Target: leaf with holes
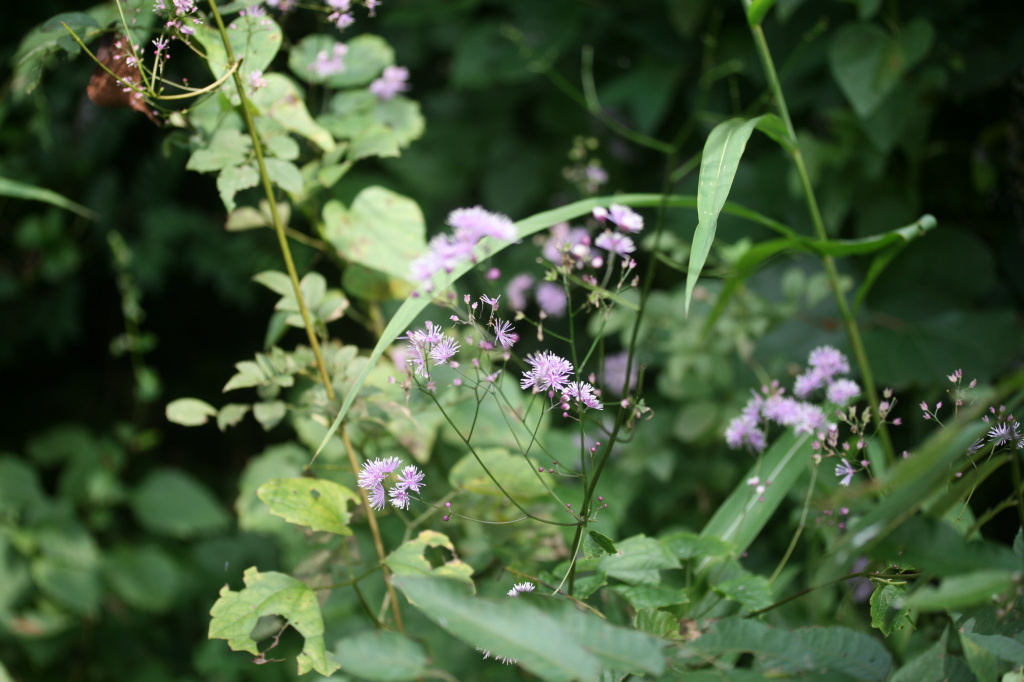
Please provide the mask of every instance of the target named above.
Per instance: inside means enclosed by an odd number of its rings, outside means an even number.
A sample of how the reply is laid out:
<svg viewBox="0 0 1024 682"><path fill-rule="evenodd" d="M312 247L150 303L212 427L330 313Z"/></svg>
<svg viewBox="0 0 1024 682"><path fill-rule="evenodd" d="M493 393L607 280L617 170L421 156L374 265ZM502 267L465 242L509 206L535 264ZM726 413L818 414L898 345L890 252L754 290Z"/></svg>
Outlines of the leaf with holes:
<svg viewBox="0 0 1024 682"><path fill-rule="evenodd" d="M360 503L360 496L343 485L328 480L307 478L285 478L268 481L258 488L256 494L268 507L271 513L282 518L291 523L308 527L315 531L331 532L340 535L351 535L352 531L349 527L349 503Z"/></svg>

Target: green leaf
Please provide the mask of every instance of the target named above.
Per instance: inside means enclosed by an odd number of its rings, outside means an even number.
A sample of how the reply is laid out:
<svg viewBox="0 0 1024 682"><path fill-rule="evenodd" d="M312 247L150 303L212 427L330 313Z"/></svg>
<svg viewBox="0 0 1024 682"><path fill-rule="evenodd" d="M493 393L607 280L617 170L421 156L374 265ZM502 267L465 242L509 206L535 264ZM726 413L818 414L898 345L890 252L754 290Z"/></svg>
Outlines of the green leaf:
<svg viewBox="0 0 1024 682"><path fill-rule="evenodd" d="M110 552L104 557L103 566L104 578L114 592L130 606L139 610L156 613L166 612L175 606L183 582L181 573L173 559L158 547L151 545L121 547Z"/></svg>
<svg viewBox="0 0 1024 682"><path fill-rule="evenodd" d="M750 652L757 660L764 677L795 677L810 673L816 674L820 680L827 673L846 675L862 682L882 682L887 679L892 666L892 657L879 642L868 636L843 627L817 627L788 630L747 619L732 617L716 621L708 631L696 640L683 645L683 649L690 654L708 658Z"/></svg>
<svg viewBox="0 0 1024 682"><path fill-rule="evenodd" d="M945 661L947 657L947 631L944 629L939 640L922 654L918 656L902 667L892 676L890 682L919 682L923 680L941 680L946 679Z"/></svg>
<svg viewBox="0 0 1024 682"><path fill-rule="evenodd" d="M562 629L602 662L604 669L619 673L626 672L639 676L649 673L657 676L664 672L665 658L661 651L663 643L642 632L612 625L608 621L573 607L567 602L555 603L549 608L545 608L546 613L556 619L561 625Z"/></svg>
<svg viewBox="0 0 1024 682"><path fill-rule="evenodd" d="M93 617L99 612L102 593L95 559L87 563L71 563L49 556L42 556L33 560L30 569L33 580L43 593L78 616Z"/></svg>
<svg viewBox="0 0 1024 682"><path fill-rule="evenodd" d="M717 228L718 218L723 209L732 186L743 152L751 134L764 116L747 120L739 118L731 119L720 124L711 131L704 146L699 177L698 200L698 222L689 258L684 309L687 314L693 291L711 248Z"/></svg>
<svg viewBox="0 0 1024 682"><path fill-rule="evenodd" d="M699 534L687 531L679 531L662 537L661 541L674 555L683 560L691 560L696 558L722 559L739 556L739 551L735 545L712 536L703 536Z"/></svg>
<svg viewBox="0 0 1024 682"><path fill-rule="evenodd" d="M1007 570L991 569L985 569L946 578L936 587L925 586L912 594L905 603L908 608L924 611L955 611L988 603L1012 589L1015 584L1015 573Z"/></svg>
<svg viewBox="0 0 1024 682"><path fill-rule="evenodd" d="M774 512L807 467L810 460L810 435L795 436L790 430L780 437L740 480L733 492L719 507L701 532L701 537L717 539L735 546L738 552L745 551L766 525ZM759 496L744 481L756 476L766 483L766 490ZM709 556L698 563L698 571L706 570L713 562Z"/></svg>
<svg viewBox="0 0 1024 682"><path fill-rule="evenodd" d="M375 682L404 682L427 676L428 657L420 644L398 633L378 631L368 631L340 640L335 647L335 657L346 673Z"/></svg>
<svg viewBox="0 0 1024 682"><path fill-rule="evenodd" d="M758 611L772 605L774 601L770 584L766 578L750 573L744 572L744 574L729 580L712 584L712 589L725 598L737 602L750 611Z"/></svg>
<svg viewBox="0 0 1024 682"><path fill-rule="evenodd" d="M62 24L66 25L87 43L102 32L99 22L87 13L79 12L68 12L55 15L30 31L22 40L13 58L14 65L11 89L17 96L33 92L41 80L44 69L58 51L63 50L72 55L77 55L80 49Z"/></svg>
<svg viewBox="0 0 1024 682"><path fill-rule="evenodd" d="M208 634L209 639L225 639L232 650L245 651L257 656L260 652L257 643L250 636L260 617L272 615L281 616L306 639L303 648L297 658L299 676L312 670L329 677L340 666L327 657L324 642L324 625L316 593L302 582L282 573L274 572L261 573L253 566L244 572L245 589L235 592L225 585L210 612L212 617Z"/></svg>
<svg viewBox="0 0 1024 682"><path fill-rule="evenodd" d="M836 33L829 48L829 63L834 77L854 110L860 118L868 118L899 85L903 75L929 54L934 38L934 29L925 19L916 19L908 23L895 37L877 25L862 23L847 24Z"/></svg>
<svg viewBox="0 0 1024 682"><path fill-rule="evenodd" d="M473 568L454 555L455 549L451 541L445 534L430 530L424 530L414 539L408 540L388 555L384 562L395 575L417 576L430 575L462 582L473 589ZM452 552L452 559L438 566L432 566L425 556L426 549L442 547Z"/></svg>
<svg viewBox="0 0 1024 682"><path fill-rule="evenodd" d="M279 73L272 73L265 74L267 86L259 89L251 97L251 101L264 116L280 124L285 130L305 138L317 145L323 152L330 152L337 146L330 133L312 118L305 103L305 95L291 78Z"/></svg>
<svg viewBox="0 0 1024 682"><path fill-rule="evenodd" d="M473 597L464 585L448 580L407 576L395 576L393 583L405 594L411 604L447 631L472 646L488 651L493 655L513 659L522 667L545 680L564 681L598 679L601 667L597 659L567 632L560 622L531 605L526 598L503 598L499 600Z"/></svg>
<svg viewBox="0 0 1024 682"><path fill-rule="evenodd" d="M179 398L167 404L165 411L166 418L172 423L187 426L196 426L205 424L213 416L217 414L217 409L204 401L193 398Z"/></svg>
<svg viewBox="0 0 1024 682"><path fill-rule="evenodd" d="M240 166L248 160L252 152L252 142L250 136L232 128L220 128L214 134L206 146L196 149L190 157L186 165L186 169L198 172L213 172L236 166Z"/></svg>
<svg viewBox="0 0 1024 682"><path fill-rule="evenodd" d="M592 530L586 534L583 543L583 553L585 559L595 558L604 555L613 555L618 552L613 542L607 536Z"/></svg>
<svg viewBox="0 0 1024 682"><path fill-rule="evenodd" d="M654 586L648 585L617 585L610 588L627 600L634 609L652 609L688 603L689 599L686 589L682 588L659 585Z"/></svg>
<svg viewBox="0 0 1024 682"><path fill-rule="evenodd" d="M759 26L770 9L775 4L776 0L748 0L746 3L746 12L748 25L753 26Z"/></svg>
<svg viewBox="0 0 1024 682"><path fill-rule="evenodd" d="M220 431L224 432L229 427L237 425L245 416L251 408L249 404L229 403L221 407L217 415L217 425Z"/></svg>
<svg viewBox="0 0 1024 682"><path fill-rule="evenodd" d="M269 431L279 424L285 416L287 412L287 404L283 401L264 401L253 404L252 408L254 417L260 424L265 431Z"/></svg>
<svg viewBox="0 0 1024 682"><path fill-rule="evenodd" d="M1017 665L1024 665L1024 643L1016 639L1001 635L986 635L963 631L959 633L961 641L966 639L1001 659Z"/></svg>
<svg viewBox="0 0 1024 682"><path fill-rule="evenodd" d="M608 575L630 584L649 585L657 585L660 581L660 570L680 568L679 560L658 540L640 534L618 542L616 546L618 551L615 555L602 557L599 564L600 569Z"/></svg>
<svg viewBox="0 0 1024 682"><path fill-rule="evenodd" d="M515 224L521 240L561 222L565 222L591 213L594 208L615 203L635 207L652 207L665 205L671 207L696 208L697 200L691 196L648 194L624 194L590 198L537 214ZM378 360L398 336L406 332L420 313L430 304L431 297L425 294L432 284L419 287L419 293L409 297L394 314L379 339L363 369L353 382L352 388L346 395L338 413L317 450L318 454L335 434L367 378ZM731 213L774 230L787 234L793 233L791 228L751 210L726 203L722 212ZM449 274L448 281L453 282L474 267L474 263L467 262L458 266ZM487 247L494 253L498 253L508 246L488 240Z"/></svg>
<svg viewBox="0 0 1024 682"><path fill-rule="evenodd" d="M895 630L901 629L907 622L909 611L905 605L905 599L906 587L901 585L879 584L875 589L870 598L871 625L881 631L883 635L887 637Z"/></svg>
<svg viewBox="0 0 1024 682"><path fill-rule="evenodd" d="M285 478L268 481L258 488L256 494L269 508L271 513L295 524L308 527L315 531L329 532L344 536L352 534L349 524L350 517L348 509L349 503L360 504L360 496L348 488L330 480L306 478Z"/></svg>
<svg viewBox="0 0 1024 682"><path fill-rule="evenodd" d="M637 608L633 621L633 626L639 631L648 633L660 638L669 638L678 635L680 627L679 619L668 612L649 608Z"/></svg>
<svg viewBox="0 0 1024 682"><path fill-rule="evenodd" d="M275 158L266 158L264 161L267 172L272 182L283 190L292 194L302 194L304 185L302 174L296 165L288 161Z"/></svg>
<svg viewBox="0 0 1024 682"><path fill-rule="evenodd" d="M0 513L7 517L7 511L14 514L7 518L17 518L20 512L45 503L46 498L35 470L24 461L14 456L5 455L0 457Z"/></svg>
<svg viewBox="0 0 1024 682"><path fill-rule="evenodd" d="M508 494L517 500L540 497L546 495L548 490L537 472L537 463L535 459L512 453L503 448L481 448L476 450L476 456L471 452L463 456L449 471L449 483L454 488L487 495L502 496L503 494L492 478L497 480Z"/></svg>
<svg viewBox="0 0 1024 682"><path fill-rule="evenodd" d="M97 220L99 216L93 211L51 190L6 178L0 176L0 196L36 201L47 203L77 214L89 220Z"/></svg>
<svg viewBox="0 0 1024 682"><path fill-rule="evenodd" d="M259 171L253 163L225 168L218 174L217 183L218 191L226 208L229 212L234 210L236 206L234 198L239 191L256 187L259 183Z"/></svg>
<svg viewBox="0 0 1024 682"><path fill-rule="evenodd" d="M325 205L323 212L325 236L341 256L347 260L385 273L401 280L408 280L410 275L409 264L425 250L425 221L419 206L412 200L379 186L372 186L361 190L347 210L340 202L332 200Z"/></svg>
<svg viewBox="0 0 1024 682"><path fill-rule="evenodd" d="M280 49L282 42L282 30L269 15L236 17L228 26L227 34L235 59L241 61L239 72L245 82L251 73L258 71L265 72ZM228 69L227 57L222 37L214 26L205 24L196 30L195 38L204 46L208 65L215 78L220 78ZM234 93L235 84L230 80L221 87Z"/></svg>
<svg viewBox="0 0 1024 682"><path fill-rule="evenodd" d="M134 492L131 501L132 510L141 525L151 532L181 538L188 538L223 531L228 527L229 517L211 493L196 480L182 472L168 468L159 468L150 472Z"/></svg>

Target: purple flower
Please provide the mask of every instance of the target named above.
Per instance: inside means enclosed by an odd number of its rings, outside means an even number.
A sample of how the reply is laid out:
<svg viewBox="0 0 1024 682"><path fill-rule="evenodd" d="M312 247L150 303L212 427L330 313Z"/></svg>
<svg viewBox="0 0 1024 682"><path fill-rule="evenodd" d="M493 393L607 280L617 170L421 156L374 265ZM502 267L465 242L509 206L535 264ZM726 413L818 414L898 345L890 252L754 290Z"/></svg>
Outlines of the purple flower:
<svg viewBox="0 0 1024 682"><path fill-rule="evenodd" d="M539 306L544 313L553 317L560 317L564 316L567 308L568 300L567 296L562 286L553 282L544 282L538 285L536 292L536 299Z"/></svg>
<svg viewBox="0 0 1024 682"><path fill-rule="evenodd" d="M548 351L527 355L526 362L532 368L525 372L521 384L521 389L533 388L536 393L550 390L559 391L567 385L569 375L573 373L573 367L570 362Z"/></svg>
<svg viewBox="0 0 1024 682"><path fill-rule="evenodd" d="M390 490L388 494L392 505L400 509L408 509L410 501L408 490L396 486Z"/></svg>
<svg viewBox="0 0 1024 682"><path fill-rule="evenodd" d="M396 457L382 459L368 460L363 463L362 468L358 476L358 486L369 491L369 500L372 508L379 511L384 508L387 498L390 497L393 506L403 509L408 509L410 500L409 491L419 492L420 488L423 484L424 474L415 466L406 466L397 477L397 482L389 492L385 491L384 483L387 478L400 464L401 460Z"/></svg>
<svg viewBox="0 0 1024 682"><path fill-rule="evenodd" d="M644 225L644 221L642 217L630 208L622 205L613 204L609 208L608 218L618 226L623 232L632 233L638 233L643 230Z"/></svg>
<svg viewBox="0 0 1024 682"><path fill-rule="evenodd" d="M440 328L427 320L424 330L409 331L405 337L410 342L407 351L407 363L413 366L414 373L420 376L429 377L429 371L427 367L428 358L436 365L447 363L457 352L460 345L455 339L440 332Z"/></svg>
<svg viewBox="0 0 1024 682"><path fill-rule="evenodd" d="M497 342L504 348L509 348L518 341L518 334L514 333L514 328L509 322L502 320L496 320L494 324L493 328Z"/></svg>
<svg viewBox="0 0 1024 682"><path fill-rule="evenodd" d="M605 356L602 375L604 387L617 396L624 396L627 390L631 391L636 387L638 376L638 363L635 359L631 370L627 388L626 373L628 358L628 351L621 352Z"/></svg>
<svg viewBox="0 0 1024 682"><path fill-rule="evenodd" d="M348 47L342 43L335 43L329 52L326 50L319 51L316 56L315 63L309 67L315 74L321 78L326 78L332 75L343 72L346 68L343 59L347 53Z"/></svg>
<svg viewBox="0 0 1024 682"><path fill-rule="evenodd" d="M733 449L739 449L745 446L758 453L763 452L766 446L766 438L764 432L759 428L757 420L744 413L730 421L725 433L726 443Z"/></svg>
<svg viewBox="0 0 1024 682"><path fill-rule="evenodd" d="M396 486L405 489L411 490L418 493L424 481L424 473L415 466L411 465L403 468L401 472L398 476Z"/></svg>
<svg viewBox="0 0 1024 682"><path fill-rule="evenodd" d="M567 409L569 401L573 400L587 408L599 410L603 410L603 406L595 394L595 389L590 383L586 382L573 381L563 388L561 398L563 405L563 409Z"/></svg>
<svg viewBox="0 0 1024 682"><path fill-rule="evenodd" d="M455 355L461 345L453 338L445 335L440 342L436 344L430 349L429 354L435 365L445 364Z"/></svg>
<svg viewBox="0 0 1024 682"><path fill-rule="evenodd" d="M487 236L506 241L514 241L517 237L517 232L510 218L504 215L487 211L480 206L456 209L448 215L447 224L453 227L455 238L459 241L475 243Z"/></svg>
<svg viewBox="0 0 1024 682"><path fill-rule="evenodd" d="M521 311L525 309L527 304L526 293L533 285L535 280L530 274L522 273L511 278L506 287L505 293L508 298L509 304L512 309L517 311Z"/></svg>
<svg viewBox="0 0 1024 682"><path fill-rule="evenodd" d="M860 395L861 391L857 383L848 379L837 379L828 386L826 394L829 402L839 406L844 406L852 400Z"/></svg>
<svg viewBox="0 0 1024 682"><path fill-rule="evenodd" d="M988 432L988 438L995 443L996 446L1001 446L1011 441L1016 441L1019 436L1018 432L1019 424L1014 420L1010 419L1008 420L999 420Z"/></svg>
<svg viewBox="0 0 1024 682"><path fill-rule="evenodd" d="M850 464L846 458L841 458L841 464L836 464L835 471L836 475L842 477L838 484L844 486L849 486L853 477L857 472Z"/></svg>
<svg viewBox="0 0 1024 682"><path fill-rule="evenodd" d="M576 227L572 228L565 222L554 225L550 230L550 236L544 245L542 253L547 260L557 265L561 265L566 256L578 265L584 263L589 259L590 251L590 234L585 228Z"/></svg>
<svg viewBox="0 0 1024 682"><path fill-rule="evenodd" d="M609 231L605 231L595 239L594 244L598 247L604 249L621 257L625 257L636 250L633 240L623 234Z"/></svg>
<svg viewBox="0 0 1024 682"><path fill-rule="evenodd" d="M815 368L811 368L806 372L798 376L794 382L794 394L800 398L805 398L814 391L826 385L828 378L824 373Z"/></svg>
<svg viewBox="0 0 1024 682"><path fill-rule="evenodd" d="M365 489L371 489L381 484L388 474L395 470L402 461L397 457L389 457L391 458L368 460L363 463L361 471L358 476L358 486Z"/></svg>
<svg viewBox="0 0 1024 682"><path fill-rule="evenodd" d="M764 400L761 410L763 417L782 425L791 425L797 418L800 403L794 399L778 395L774 395Z"/></svg>
<svg viewBox="0 0 1024 682"><path fill-rule="evenodd" d="M368 90L382 101L389 100L399 93L409 90L408 80L409 72L407 68L396 66L389 66L384 69L382 76L371 83Z"/></svg>
<svg viewBox="0 0 1024 682"><path fill-rule="evenodd" d="M829 378L837 374L847 374L850 370L849 364L846 357L838 350L830 346L820 346L811 351L808 361L809 365L817 369L824 377Z"/></svg>
<svg viewBox="0 0 1024 682"><path fill-rule="evenodd" d="M819 406L806 403L798 403L796 414L792 423L795 434L808 433L813 433L824 430L828 424L823 411Z"/></svg>

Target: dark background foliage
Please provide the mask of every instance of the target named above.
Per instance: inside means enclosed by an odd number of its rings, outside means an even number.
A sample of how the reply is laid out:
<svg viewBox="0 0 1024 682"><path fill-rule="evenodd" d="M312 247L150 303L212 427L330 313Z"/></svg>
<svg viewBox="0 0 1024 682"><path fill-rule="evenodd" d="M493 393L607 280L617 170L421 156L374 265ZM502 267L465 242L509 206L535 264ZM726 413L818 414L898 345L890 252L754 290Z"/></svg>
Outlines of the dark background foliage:
<svg viewBox="0 0 1024 682"><path fill-rule="evenodd" d="M271 232L227 233L223 207L210 178L187 172L183 141L130 110L98 110L83 95L92 66L84 59L55 59L39 88L28 96L10 90L10 62L22 35L55 13L88 7L89 2L40 0L10 12L0 27L0 52L5 84L0 109L0 175L47 187L91 208L101 216L95 223L41 204L0 198L0 371L6 383L0 402L0 451L28 453L35 438L61 424L78 424L99 440L113 433L126 458L117 475L134 486L157 464L178 466L203 480L228 505L244 462L279 437L250 423L224 434L168 426L162 412L166 401L186 394L216 402L232 365L261 347L272 296L250 282L251 275L280 263ZM766 30L833 236L851 238L884 232L932 212L941 228L906 250L880 280L861 316L880 382L899 390L907 407L939 395L945 374L957 368L988 382L1022 361L1020 317L1024 302L1024 31L1015 4L958 0L885 2L791 2L780 2ZM361 166L335 188L342 199L377 181L420 202L430 226L439 227L450 209L479 203L517 219L578 197L563 175L575 136L594 136L611 179L607 191L661 191L667 174L700 152L708 130L723 119L766 111L763 80L738 1L645 0L640 2L388 0L375 20L362 20L351 30L378 32L394 46L427 119L427 133L401 157ZM929 26L933 36L921 58L907 64L891 96L872 116L858 118L829 65L829 49L837 34L863 20L899 36L915 22ZM81 641L100 652L117 638L142 639L182 675L205 632L205 613L219 583L215 574L202 572L201 550L180 544L169 552L194 552L195 579L174 616L174 635L133 632L123 619L105 617L51 650L82 652ZM768 141L753 139L730 198L810 233L809 220L786 161ZM144 361L161 379L153 400L140 401L130 358L111 356L110 343L124 331L123 298L107 237L110 229L121 233L135 256L127 270L142 297L143 330L154 342ZM772 328L756 352L769 367L799 360L823 340L843 344L834 311L824 302ZM653 138L683 141L673 158L625 140L588 114L578 101L583 48L594 50L593 75L602 104L612 119ZM814 265L789 258L766 267L750 284L770 299L781 298L783 268ZM126 516L94 526L104 546L136 541L139 531ZM101 679L117 670L113 656L100 653L78 671L79 679ZM673 513L672 501L657 494L635 514L654 525ZM723 243L768 236L724 219L719 235ZM59 679L60 661L43 651L35 653L36 679ZM695 168L667 188L675 193L694 193ZM691 236L696 220L670 226L684 242ZM253 555L255 542L239 536L237 555ZM58 471L43 470L48 493L57 491ZM181 52L173 62L184 74L195 68ZM922 432L911 424L903 437L909 443ZM751 374L736 380L741 388L756 382ZM858 277L862 263L843 265ZM298 18L285 32L304 30Z"/></svg>

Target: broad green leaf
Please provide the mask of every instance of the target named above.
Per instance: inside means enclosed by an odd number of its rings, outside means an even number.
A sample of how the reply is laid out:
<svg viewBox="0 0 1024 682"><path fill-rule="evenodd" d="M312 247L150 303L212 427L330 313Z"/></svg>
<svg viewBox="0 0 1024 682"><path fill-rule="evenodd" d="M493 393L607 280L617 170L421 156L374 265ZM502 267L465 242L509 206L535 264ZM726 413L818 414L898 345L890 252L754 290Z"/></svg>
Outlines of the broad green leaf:
<svg viewBox="0 0 1024 682"><path fill-rule="evenodd" d="M314 121L305 104L305 95L291 78L279 73L270 73L265 76L268 85L252 94L251 100L259 109L263 115L279 123L285 130L310 140L325 152L329 152L335 148L336 144L330 133Z"/></svg>
<svg viewBox="0 0 1024 682"><path fill-rule="evenodd" d="M398 633L378 631L367 631L338 641L335 650L335 657L346 673L375 682L406 682L427 676L428 656L419 643Z"/></svg>
<svg viewBox="0 0 1024 682"><path fill-rule="evenodd" d="M515 223L520 239L524 239L561 222L566 222L590 213L595 207L606 207L613 203L636 207L655 207L665 205L671 208L696 208L697 200L691 196L684 196L652 194L624 194L590 198L537 214ZM399 335L404 334L419 315L430 303L428 292L436 283L422 286L402 304L392 317L369 357L366 365L353 383L352 389L346 395L338 413L317 450L317 454L336 432L377 361ZM792 229L751 210L726 203L722 212L731 213L784 234L792 234ZM446 278L446 283L453 282L474 267L475 263L467 262L456 267ZM485 246L492 253L498 253L509 245L490 241ZM481 260L485 254L481 249Z"/></svg>
<svg viewBox="0 0 1024 682"><path fill-rule="evenodd" d="M641 676L647 673L659 675L664 672L665 658L661 651L663 643L642 632L612 625L606 620L572 606L568 602L554 603L553 608L545 608L545 612L559 622L563 630L583 645L584 649L596 656L603 664L604 669L619 673L626 672Z"/></svg>
<svg viewBox="0 0 1024 682"><path fill-rule="evenodd" d="M712 536L706 536L696 533L685 531L679 531L660 538L661 542L676 556L684 561L709 558L714 559L723 559L738 556L740 552L735 545Z"/></svg>
<svg viewBox="0 0 1024 682"><path fill-rule="evenodd" d="M229 427L237 425L244 417L252 407L248 404L228 403L221 407L217 415L217 424L220 431L224 432Z"/></svg>
<svg viewBox="0 0 1024 682"><path fill-rule="evenodd" d="M916 19L903 26L897 35L892 35L877 25L864 23L851 23L844 26L834 35L829 50L829 65L838 84L857 115L862 118L870 116L898 86L903 75L929 54L935 35L933 27L925 19Z"/></svg>
<svg viewBox="0 0 1024 682"><path fill-rule="evenodd" d="M260 424L265 431L269 431L279 424L286 415L288 405L283 401L276 400L274 401L264 401L253 404L252 408L254 417Z"/></svg>
<svg viewBox="0 0 1024 682"><path fill-rule="evenodd" d="M637 608L633 621L633 626L639 631L648 633L660 638L668 638L678 635L680 627L679 618L665 611L648 608Z"/></svg>
<svg viewBox="0 0 1024 682"><path fill-rule="evenodd" d="M758 611L772 605L774 601L770 584L765 577L745 572L741 575L725 581L712 584L712 589L725 598L739 603L750 611Z"/></svg>
<svg viewBox="0 0 1024 682"><path fill-rule="evenodd" d="M272 182L283 190L292 194L301 194L303 191L303 180L302 175L297 166L289 161L276 158L266 158L264 161L267 172Z"/></svg>
<svg viewBox="0 0 1024 682"><path fill-rule="evenodd" d="M176 563L166 552L154 545L120 547L108 553L103 559L103 570L104 578L114 592L131 607L144 611L159 613L165 612L175 606L180 590L184 585L181 573Z"/></svg>
<svg viewBox="0 0 1024 682"><path fill-rule="evenodd" d="M618 552L614 555L602 557L599 564L600 570L610 576L633 585L656 585L660 583L660 570L680 568L679 560L658 540L640 534L620 541L616 545Z"/></svg>
<svg viewBox="0 0 1024 682"><path fill-rule="evenodd" d="M133 512L141 525L149 531L157 534L185 538L222 531L228 527L229 517L219 503L208 490L192 477L178 470L167 468L157 468L149 473L132 495L131 504Z"/></svg>
<svg viewBox="0 0 1024 682"><path fill-rule="evenodd" d="M462 582L473 589L472 575L473 571L472 567L454 556L455 548L451 541L445 534L430 530L424 530L415 538L404 543L388 555L385 562L395 575L408 575L417 576L430 575ZM442 547L452 553L453 558L438 566L432 566L425 556L426 549Z"/></svg>
<svg viewBox="0 0 1024 682"><path fill-rule="evenodd" d="M828 673L845 675L862 682L887 681L892 665L892 657L882 644L873 638L850 629L841 627L817 627L789 630L774 627L753 620L731 617L715 622L709 630L696 640L682 645L685 652L704 657L716 657L726 654L752 653L765 677L795 677L811 673L821 676Z"/></svg>
<svg viewBox="0 0 1024 682"><path fill-rule="evenodd" d="M85 617L95 617L99 611L102 594L101 586L95 558L87 563L67 562L55 557L41 556L32 561L30 569L32 579L43 593L74 614Z"/></svg>
<svg viewBox="0 0 1024 682"><path fill-rule="evenodd" d="M295 524L308 527L315 531L321 531L344 535L352 535L349 525L350 515L348 509L350 503L359 504L360 496L348 488L330 480L306 478L285 478L271 480L259 487L256 491L257 496L269 507L271 513Z"/></svg>
<svg viewBox="0 0 1024 682"><path fill-rule="evenodd" d="M248 163L241 166L228 167L220 171L217 178L217 188L225 207L230 212L236 208L235 195L240 191L256 187L259 183L259 172L254 163Z"/></svg>
<svg viewBox="0 0 1024 682"><path fill-rule="evenodd" d="M1024 665L1024 641L1002 635L987 635L961 631L959 636L962 642L965 638L1001 659L1017 665Z"/></svg>
<svg viewBox="0 0 1024 682"><path fill-rule="evenodd" d="M316 592L300 581L285 574L276 572L261 573L253 566L244 572L245 587L237 593L225 585L209 613L212 617L208 634L209 639L226 639L232 650L259 655L258 643L250 636L260 617L272 615L281 616L306 639L303 649L297 658L299 676L313 670L328 677L340 666L327 656L324 643L324 625Z"/></svg>
<svg viewBox="0 0 1024 682"><path fill-rule="evenodd" d="M236 17L227 27L227 35L233 52L234 59L242 61L239 70L245 83L252 72L265 72L282 46L282 30L269 15ZM203 25L196 30L195 37L205 48L207 62L214 78L220 78L227 70L229 65L222 37L213 25ZM231 79L221 87L234 92L235 85Z"/></svg>
<svg viewBox="0 0 1024 682"><path fill-rule="evenodd" d="M871 625L880 630L883 635L887 637L895 630L901 629L908 622L907 617L909 612L905 605L905 599L906 587L901 585L879 584L875 589L870 598Z"/></svg>
<svg viewBox="0 0 1024 682"><path fill-rule="evenodd" d="M510 452L502 448L480 448L463 456L449 471L449 483L454 488L482 494L499 496L503 495L502 491L495 483L493 479L497 480L503 489L517 501L546 495L548 491L537 471L537 460Z"/></svg>
<svg viewBox="0 0 1024 682"><path fill-rule="evenodd" d="M925 586L910 595L906 602L908 608L924 611L957 611L966 608L986 604L1003 595L1013 588L1016 582L1016 573L1008 570L992 569L984 569L943 579L938 587Z"/></svg>
<svg viewBox="0 0 1024 682"><path fill-rule="evenodd" d="M209 417L217 415L217 409L204 401L193 398L179 398L167 404L165 411L166 418L173 423L185 426L197 426L207 423Z"/></svg>
<svg viewBox="0 0 1024 682"><path fill-rule="evenodd" d="M426 249L426 228L422 213L416 202L382 187L372 186L361 191L347 210L339 201L328 201L323 210L325 236L342 258L385 273L401 280L409 280L409 264Z"/></svg>
<svg viewBox="0 0 1024 682"><path fill-rule="evenodd" d="M14 513L10 518L18 518L18 514L22 511L46 502L46 496L40 484L36 471L23 460L17 457L3 454L0 458L0 514Z"/></svg>
<svg viewBox="0 0 1024 682"><path fill-rule="evenodd" d="M605 555L613 555L618 552L613 542L607 536L592 530L586 534L583 543L583 554L585 559L596 558Z"/></svg>
<svg viewBox="0 0 1024 682"><path fill-rule="evenodd" d="M77 214L87 219L94 220L98 219L98 214L91 210L51 190L6 178L0 176L0 196L36 201L47 203Z"/></svg>
<svg viewBox="0 0 1024 682"><path fill-rule="evenodd" d="M1021 563L1007 546L980 539L967 540L946 522L922 516L917 516L906 521L875 544L872 553L884 561L900 562L938 576L951 576L983 568L1012 572L1020 569Z"/></svg>
<svg viewBox="0 0 1024 682"><path fill-rule="evenodd" d="M228 168L241 165L249 159L252 152L252 141L249 135L231 128L219 128L206 145L195 150L190 157L186 165L186 169L198 172L207 172L218 171Z"/></svg>
<svg viewBox="0 0 1024 682"><path fill-rule="evenodd" d="M616 585L610 589L625 598L634 609L654 609L681 604L689 603L689 597L685 588L664 586L665 585Z"/></svg>
<svg viewBox="0 0 1024 682"><path fill-rule="evenodd" d="M545 680L562 681L598 679L601 667L597 658L569 633L559 621L531 605L528 597L491 599L472 596L466 586L449 580L402 575L394 577L394 583L405 595L411 604L447 631L470 645L488 651L493 655L513 659L525 669Z"/></svg>
<svg viewBox="0 0 1024 682"><path fill-rule="evenodd" d="M811 452L810 448L811 436L807 435L796 436L790 430L777 439L757 463L742 477L731 495L719 507L701 532L701 537L714 538L734 545L739 553L745 551L760 533L792 487L810 464ZM744 482L755 476L766 482L766 490L759 496ZM701 571L711 565L712 559L708 557L701 559L697 569Z"/></svg>
<svg viewBox="0 0 1024 682"><path fill-rule="evenodd" d="M723 209L732 186L743 152L751 134L764 116L747 120L739 118L731 119L720 124L711 131L704 146L699 177L698 198L698 222L690 254L687 276L684 312L688 313L693 291L711 248L716 233L718 218Z"/></svg>
<svg viewBox="0 0 1024 682"><path fill-rule="evenodd" d="M22 40L12 59L14 66L11 87L12 92L19 97L32 92L38 86L45 68L55 55L62 50L76 56L80 50L68 31L62 24L66 25L87 43L102 32L101 25L95 18L84 12L68 12L58 14L31 30Z"/></svg>
<svg viewBox="0 0 1024 682"><path fill-rule="evenodd" d="M282 519L272 514L266 504L259 500L256 491L263 484L274 479L302 477L303 466L308 458L308 451L295 443L290 442L270 447L250 460L243 471L239 481L239 494L234 506L238 519L239 528L244 531L279 533L283 535L294 536L294 528Z"/></svg>

